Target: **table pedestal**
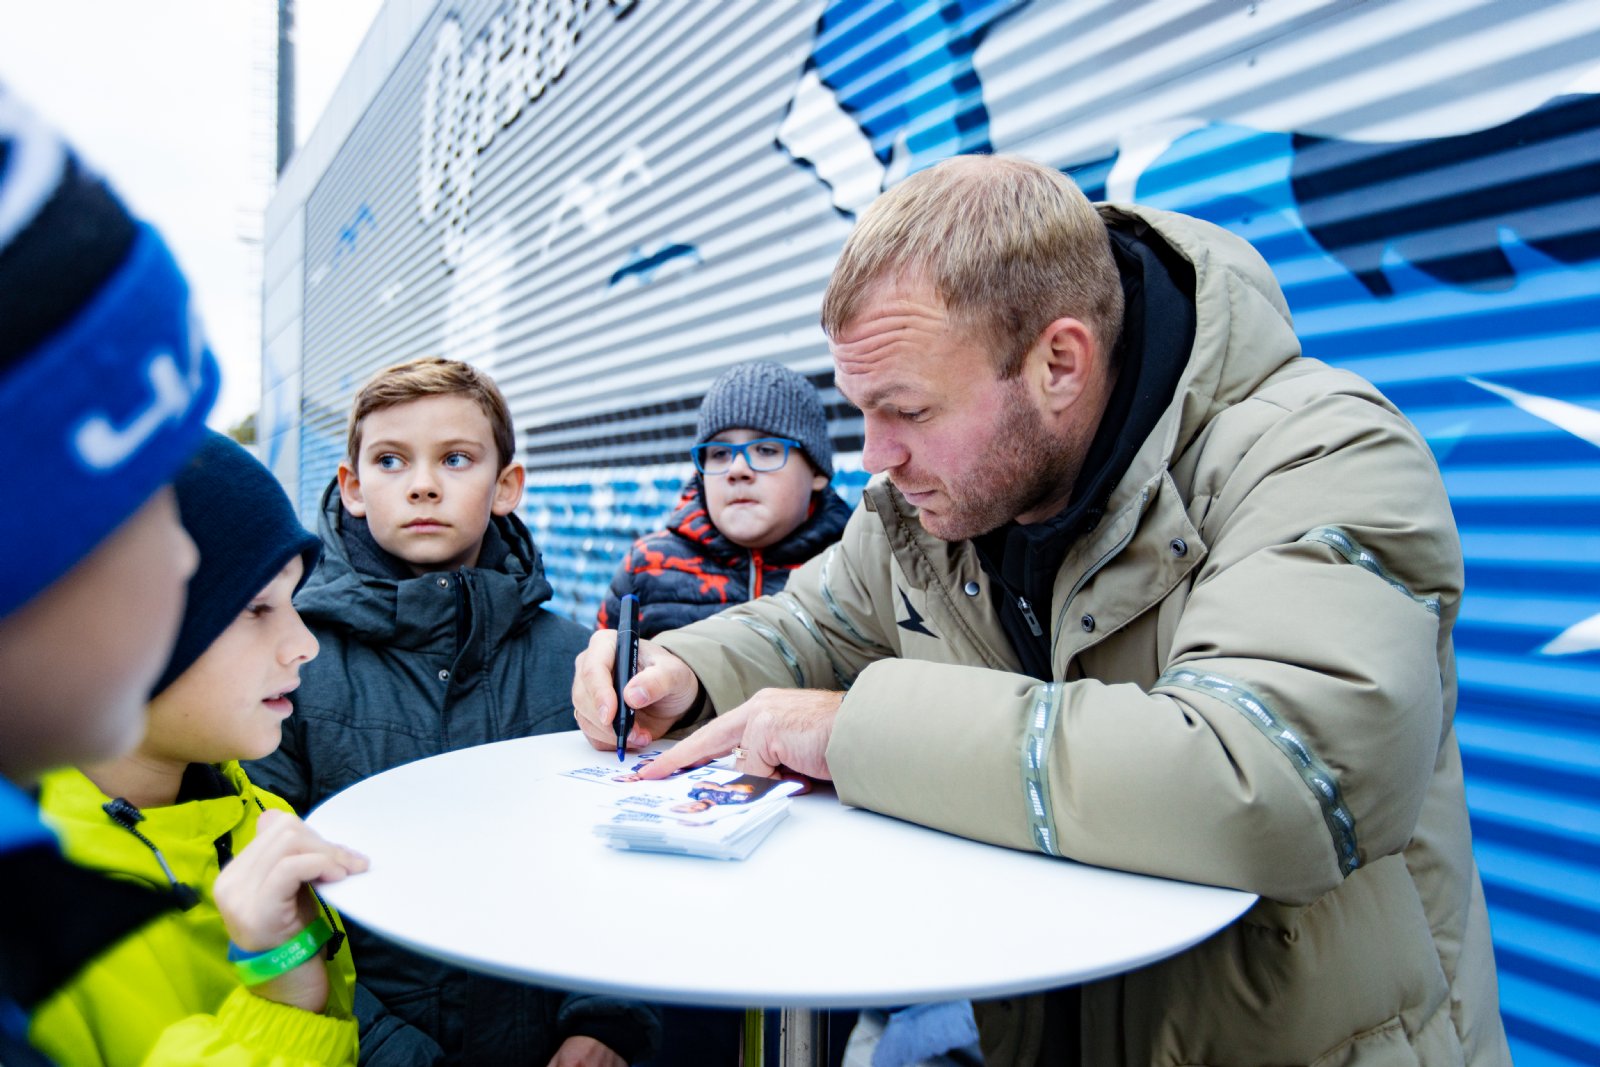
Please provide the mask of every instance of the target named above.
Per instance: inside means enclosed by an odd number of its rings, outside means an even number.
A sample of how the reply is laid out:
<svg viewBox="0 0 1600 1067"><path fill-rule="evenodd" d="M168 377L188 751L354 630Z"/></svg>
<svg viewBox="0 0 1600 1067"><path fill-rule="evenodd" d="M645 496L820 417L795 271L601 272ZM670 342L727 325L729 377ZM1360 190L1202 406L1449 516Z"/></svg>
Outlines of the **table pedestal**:
<svg viewBox="0 0 1600 1067"><path fill-rule="evenodd" d="M778 1067L815 1067L823 1062L829 1045L828 1012L786 1007L780 1011L778 1048ZM744 1031L740 1067L765 1067L766 1013L760 1009L746 1009L744 1015Z"/></svg>

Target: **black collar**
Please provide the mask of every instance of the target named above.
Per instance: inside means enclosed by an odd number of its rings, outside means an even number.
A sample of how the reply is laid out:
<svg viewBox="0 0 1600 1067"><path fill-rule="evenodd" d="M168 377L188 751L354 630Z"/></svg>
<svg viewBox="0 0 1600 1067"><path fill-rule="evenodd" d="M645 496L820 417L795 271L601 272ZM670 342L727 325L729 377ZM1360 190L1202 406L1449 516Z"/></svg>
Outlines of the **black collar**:
<svg viewBox="0 0 1600 1067"><path fill-rule="evenodd" d="M340 528L351 567L359 573L403 581L416 577L409 565L380 546L371 532L366 520L342 509L340 515ZM497 528L496 521L492 519L486 530L476 567L487 570L505 570L506 561L512 554L506 539Z"/></svg>

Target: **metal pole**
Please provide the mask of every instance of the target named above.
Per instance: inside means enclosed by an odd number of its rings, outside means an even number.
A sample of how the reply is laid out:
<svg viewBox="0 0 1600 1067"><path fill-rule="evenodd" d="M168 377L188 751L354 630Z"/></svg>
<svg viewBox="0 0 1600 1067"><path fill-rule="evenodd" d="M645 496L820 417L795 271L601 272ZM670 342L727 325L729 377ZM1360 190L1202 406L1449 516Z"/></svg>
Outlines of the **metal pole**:
<svg viewBox="0 0 1600 1067"><path fill-rule="evenodd" d="M764 1014L761 1009L751 1008L744 1011L743 1041L740 1059L740 1067L764 1067Z"/></svg>
<svg viewBox="0 0 1600 1067"><path fill-rule="evenodd" d="M295 147L295 98L294 87L295 75L294 52L294 0L278 0L277 92L276 119L276 174L281 175Z"/></svg>
<svg viewBox="0 0 1600 1067"><path fill-rule="evenodd" d="M817 1067L825 1056L828 1042L827 1029L827 1012L798 1008L783 1008L780 1017L779 1060L781 1067Z"/></svg>

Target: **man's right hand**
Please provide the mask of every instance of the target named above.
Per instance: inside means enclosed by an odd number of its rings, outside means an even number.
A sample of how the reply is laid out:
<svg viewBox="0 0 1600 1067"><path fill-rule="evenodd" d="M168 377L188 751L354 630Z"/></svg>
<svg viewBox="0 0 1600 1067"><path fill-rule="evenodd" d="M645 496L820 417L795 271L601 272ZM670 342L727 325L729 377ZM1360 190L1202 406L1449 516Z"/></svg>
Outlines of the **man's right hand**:
<svg viewBox="0 0 1600 1067"><path fill-rule="evenodd" d="M626 742L631 749L646 748L666 733L695 703L700 695L700 681L684 662L651 641L639 641L639 669L626 688L624 697L635 712L633 729ZM572 700L577 725L596 749L616 751L616 739L613 721L617 710L613 674L617 643L616 630L602 629L592 635L587 649L575 661Z"/></svg>

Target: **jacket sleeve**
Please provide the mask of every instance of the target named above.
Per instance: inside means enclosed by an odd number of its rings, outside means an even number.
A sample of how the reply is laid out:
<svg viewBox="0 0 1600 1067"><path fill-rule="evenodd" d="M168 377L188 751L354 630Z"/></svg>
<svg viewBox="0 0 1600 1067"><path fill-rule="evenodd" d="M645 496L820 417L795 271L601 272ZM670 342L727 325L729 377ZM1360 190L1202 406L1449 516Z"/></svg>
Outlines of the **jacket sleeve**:
<svg viewBox="0 0 1600 1067"><path fill-rule="evenodd" d="M558 1042L574 1036L586 1036L601 1042L630 1064L654 1058L660 1051L662 1033L660 1017L654 1009L645 1004L604 995L568 993L563 998L557 1013L556 1026Z"/></svg>
<svg viewBox="0 0 1600 1067"><path fill-rule="evenodd" d="M883 658L863 666L843 702L827 754L841 800L973 838L1117 868L1240 888L1292 904L1313 901L1358 867L1402 849L1411 837L1435 760L1454 683L1440 672L1462 580L1460 555L1445 493L1425 444L1403 420L1365 400L1334 396L1295 413L1234 419L1240 442L1210 441L1240 457L1220 485L1196 487L1211 499L1200 530L1208 543L1154 686L1099 681L1092 648L1081 656L1084 679L1049 683L1000 670ZM718 708L737 685L782 684L782 653L772 641L742 640L723 660L692 650L711 665L701 677ZM797 648L801 629L772 606L759 611L759 622ZM894 595L884 566L876 577L855 576L879 604ZM874 618L859 607L847 610L857 620Z"/></svg>
<svg viewBox="0 0 1600 1067"><path fill-rule="evenodd" d="M357 1025L354 1019L312 1013L263 999L241 987L232 992L214 1016L194 1015L168 1028L145 1061L146 1067L163 1067L167 1065L205 1064L220 1067L291 1067L328 1064L355 1065L357 1049Z"/></svg>
<svg viewBox="0 0 1600 1067"><path fill-rule="evenodd" d="M764 687L849 690L866 665L894 655L892 590L887 581L887 546L882 527L866 508L857 508L848 521L842 539L795 570L782 592L728 608L705 620L660 635L653 639L687 662L700 678L710 712L727 711Z"/></svg>
<svg viewBox="0 0 1600 1067"><path fill-rule="evenodd" d="M392 1012L359 981L354 991L354 1008L359 1026L359 1043L363 1067L427 1067L444 1061L444 1051L431 1036Z"/></svg>
<svg viewBox="0 0 1600 1067"><path fill-rule="evenodd" d="M202 1064L211 1067L307 1067L314 1065L355 1065L357 1054L357 1029L355 1019L314 1013L262 999L241 986L229 994L215 1014L195 1014L167 1026L149 1050L129 1048L116 1032L98 1032L69 991L50 999L32 1019L30 1039L59 1062L91 1067L97 1065L143 1064L147 1067Z"/></svg>

